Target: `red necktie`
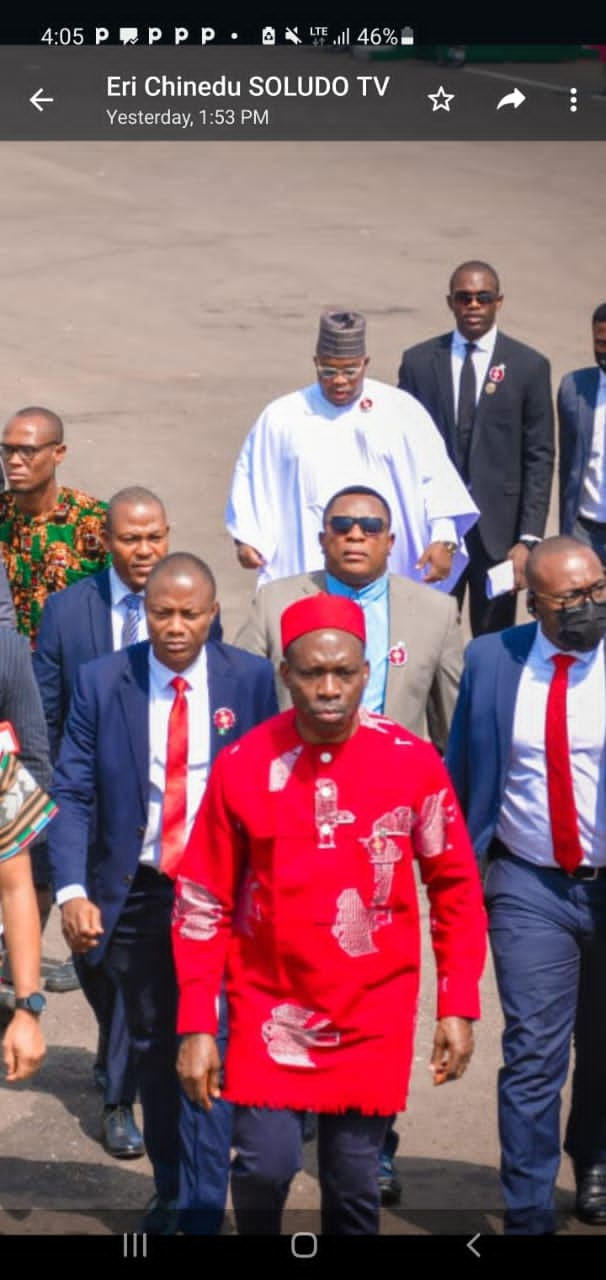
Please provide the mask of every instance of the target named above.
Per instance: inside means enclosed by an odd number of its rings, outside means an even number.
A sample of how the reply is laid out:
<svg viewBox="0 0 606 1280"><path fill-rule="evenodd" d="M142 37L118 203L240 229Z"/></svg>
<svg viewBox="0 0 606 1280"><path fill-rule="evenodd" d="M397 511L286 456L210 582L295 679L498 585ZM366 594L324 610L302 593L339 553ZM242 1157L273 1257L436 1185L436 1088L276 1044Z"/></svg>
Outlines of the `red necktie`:
<svg viewBox="0 0 606 1280"><path fill-rule="evenodd" d="M579 838L578 821L574 797L568 737L567 710L568 669L577 660L573 657L559 652L551 658L555 668L549 690L546 709L545 734L545 748L548 800L552 834L554 858L568 873L574 871L582 861L583 853Z"/></svg>
<svg viewBox="0 0 606 1280"><path fill-rule="evenodd" d="M162 817L160 869L165 874L176 876L177 866L184 852L186 827L188 752L188 709L185 691L191 687L183 677L175 676L169 684L176 690L168 721L164 799Z"/></svg>

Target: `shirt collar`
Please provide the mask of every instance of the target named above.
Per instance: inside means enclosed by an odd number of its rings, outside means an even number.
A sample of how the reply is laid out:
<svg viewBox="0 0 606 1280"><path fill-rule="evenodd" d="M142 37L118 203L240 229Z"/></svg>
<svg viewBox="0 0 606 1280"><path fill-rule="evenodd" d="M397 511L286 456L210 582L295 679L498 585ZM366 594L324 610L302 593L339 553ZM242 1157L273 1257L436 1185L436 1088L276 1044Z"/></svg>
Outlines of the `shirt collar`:
<svg viewBox="0 0 606 1280"><path fill-rule="evenodd" d="M204 645L195 661L185 670L177 673L166 666L157 659L150 645L149 654L149 660L150 682L155 684L157 688L164 690L168 688L177 674L183 677L195 691L203 687L207 684L207 659L205 646Z"/></svg>
<svg viewBox="0 0 606 1280"><path fill-rule="evenodd" d="M538 654L545 662L551 665L550 660L555 654L565 653L583 664L587 666L595 660L599 654L603 654L603 648L604 642L601 640L596 648L588 651L562 650L552 643L545 635L539 622L537 629L537 634L535 642Z"/></svg>
<svg viewBox="0 0 606 1280"><path fill-rule="evenodd" d="M457 328L453 331L452 344L453 351L458 355L465 356L468 341L473 341L477 350L492 354L497 336L497 326L493 325L481 338L473 339L465 339Z"/></svg>
<svg viewBox="0 0 606 1280"><path fill-rule="evenodd" d="M143 591L137 592L133 592L131 588L126 585L120 577L114 567L110 566L109 570L110 592L112 607L119 605L127 595L135 594L143 601Z"/></svg>
<svg viewBox="0 0 606 1280"><path fill-rule="evenodd" d="M343 582L327 572L326 577L326 585L329 594L347 596L362 605L383 599L386 595L388 590L388 576L387 572L379 578L360 588L353 587Z"/></svg>

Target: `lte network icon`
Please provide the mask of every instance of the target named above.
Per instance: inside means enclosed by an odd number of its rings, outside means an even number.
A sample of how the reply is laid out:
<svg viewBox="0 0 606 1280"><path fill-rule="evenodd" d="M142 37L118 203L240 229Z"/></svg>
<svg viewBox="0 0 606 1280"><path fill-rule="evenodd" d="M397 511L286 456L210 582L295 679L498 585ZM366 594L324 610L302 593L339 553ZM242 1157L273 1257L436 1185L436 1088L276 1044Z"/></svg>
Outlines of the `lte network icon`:
<svg viewBox="0 0 606 1280"><path fill-rule="evenodd" d="M269 26L265 26L262 31L261 41L263 45L275 45L276 41L276 31L274 27Z"/></svg>
<svg viewBox="0 0 606 1280"><path fill-rule="evenodd" d="M138 41L138 27L124 27L119 29L119 38L122 45L135 45Z"/></svg>

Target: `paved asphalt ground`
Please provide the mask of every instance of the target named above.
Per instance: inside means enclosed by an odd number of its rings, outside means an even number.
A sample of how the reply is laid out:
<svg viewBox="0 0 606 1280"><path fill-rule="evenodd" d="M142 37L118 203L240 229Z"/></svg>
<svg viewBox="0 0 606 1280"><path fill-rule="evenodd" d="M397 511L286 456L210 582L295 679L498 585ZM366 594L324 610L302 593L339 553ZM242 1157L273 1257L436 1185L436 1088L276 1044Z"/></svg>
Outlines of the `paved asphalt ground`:
<svg viewBox="0 0 606 1280"><path fill-rule="evenodd" d="M373 375L394 381L402 348L449 326L444 297L450 270L465 257L485 257L500 269L505 295L501 327L550 355L555 385L565 371L591 361L589 314L603 298L603 153L598 143L188 143L2 143L0 373L2 421L20 406L37 403L56 409L66 422L68 449L62 479L104 497L130 482L152 486L166 501L172 527L172 549L189 549L207 558L216 571L227 639L231 639L253 589L253 579L239 569L221 519L231 471L246 431L265 402L310 380L318 314L324 305L347 305L366 311ZM147 1159L116 1163L98 1144L101 1105L92 1085L94 1021L80 992L50 996L44 1023L49 1049L43 1069L27 1087L0 1086L0 1233L21 1235L130 1232L153 1189ZM428 948L409 1110L401 1119L398 1170L404 1185L401 1211L384 1214L385 1234L501 1233L495 1093L501 1023L490 964L484 979L484 1010L473 1063L462 1082L435 1091L427 1067L433 1027L433 964ZM318 1199L311 1149L305 1170L293 1185L289 1231L312 1222ZM557 1187L562 1233L591 1234L573 1218L572 1171L564 1158ZM55 910L44 939L45 970L66 957ZM552 69L526 67L525 73L545 81Z"/></svg>

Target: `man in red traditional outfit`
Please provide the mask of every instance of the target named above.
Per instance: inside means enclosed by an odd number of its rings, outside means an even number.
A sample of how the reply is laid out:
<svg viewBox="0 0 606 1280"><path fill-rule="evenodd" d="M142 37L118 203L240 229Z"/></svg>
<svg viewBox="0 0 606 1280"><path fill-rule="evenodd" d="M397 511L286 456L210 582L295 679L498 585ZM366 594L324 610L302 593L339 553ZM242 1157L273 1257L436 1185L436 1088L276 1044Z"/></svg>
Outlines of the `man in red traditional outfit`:
<svg viewBox="0 0 606 1280"><path fill-rule="evenodd" d="M435 749L392 721L359 708L369 669L364 657L364 616L359 606L348 598L319 594L295 602L282 613L283 676L294 707L248 733L216 759L179 873L173 920L173 937L180 994L178 1071L187 1096L209 1108L220 1094L217 1043L217 997L226 973L230 1021L223 1096L236 1103L231 1193L240 1232L278 1233L290 1183L301 1162L301 1129L304 1110L317 1112L323 1232L335 1234L374 1234L379 1229L378 1163L389 1116L404 1109L410 1074L419 983L420 929L413 860L416 856L430 898L432 939L438 974L438 1015L431 1061L435 1083L461 1076L473 1051L472 1021L479 1016L478 986L485 957L485 911L473 851L446 771Z"/></svg>

